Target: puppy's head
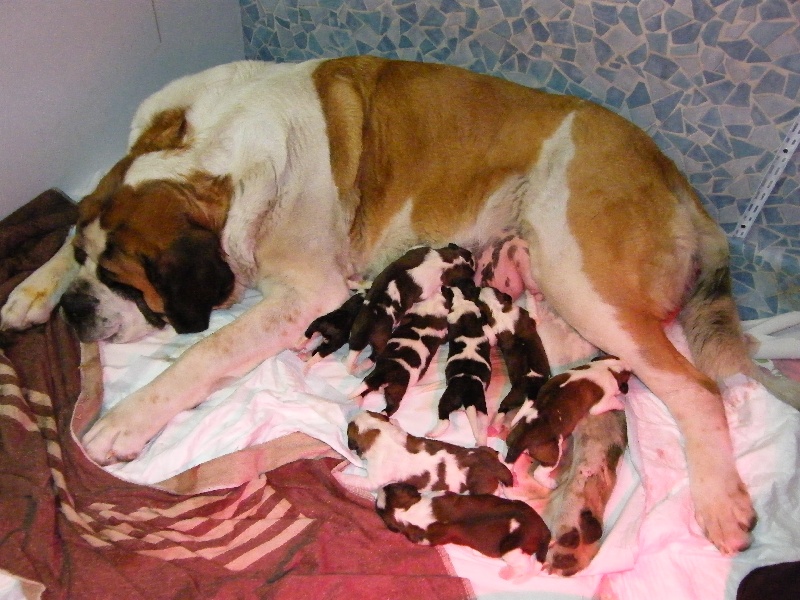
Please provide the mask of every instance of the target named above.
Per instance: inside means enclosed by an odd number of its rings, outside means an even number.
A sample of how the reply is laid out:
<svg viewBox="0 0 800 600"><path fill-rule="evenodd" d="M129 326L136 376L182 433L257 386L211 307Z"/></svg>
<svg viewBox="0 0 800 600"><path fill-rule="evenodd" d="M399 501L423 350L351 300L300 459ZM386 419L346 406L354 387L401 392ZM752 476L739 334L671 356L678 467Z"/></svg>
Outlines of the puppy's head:
<svg viewBox="0 0 800 600"><path fill-rule="evenodd" d="M421 494L417 488L410 484L402 482L398 482L389 484L378 490L376 501L376 507L378 511L392 511L395 509L407 510L412 506L421 500Z"/></svg>
<svg viewBox="0 0 800 600"><path fill-rule="evenodd" d="M386 443L405 447L409 436L389 417L380 413L369 411L364 411L357 414L349 423L347 429L348 448L352 450L362 457L381 439Z"/></svg>
<svg viewBox="0 0 800 600"><path fill-rule="evenodd" d="M442 284L446 286L452 285L457 281L461 279L472 279L475 274L475 259L470 251L455 244L449 244L448 246L437 250L443 260L451 265L442 272Z"/></svg>
<svg viewBox="0 0 800 600"><path fill-rule="evenodd" d="M607 365L610 372L616 380L621 394L627 394L629 389L628 382L632 374L630 370L616 356L603 354L592 359L592 363L602 364Z"/></svg>
<svg viewBox="0 0 800 600"><path fill-rule="evenodd" d="M229 179L195 173L178 181L157 179L128 182L125 173L137 163L130 155L115 166L94 192L79 204L79 218L73 243L78 272L71 285L62 298L61 305L65 315L83 341L106 340L120 342L132 341L169 323L179 333L199 332L208 327L211 310L229 298L234 288L234 275L225 260L219 237L232 192ZM157 165L160 152L154 152L139 159Z"/></svg>
<svg viewBox="0 0 800 600"><path fill-rule="evenodd" d="M426 543L426 528L429 523L425 523L425 517L420 520L419 515L415 515L416 518L410 519L407 513L413 506L422 500L422 495L414 486L406 483L392 483L378 490L375 507L378 514L382 519L389 530L402 533L411 541L415 543ZM433 522L434 518L432 512L426 515L428 522Z"/></svg>

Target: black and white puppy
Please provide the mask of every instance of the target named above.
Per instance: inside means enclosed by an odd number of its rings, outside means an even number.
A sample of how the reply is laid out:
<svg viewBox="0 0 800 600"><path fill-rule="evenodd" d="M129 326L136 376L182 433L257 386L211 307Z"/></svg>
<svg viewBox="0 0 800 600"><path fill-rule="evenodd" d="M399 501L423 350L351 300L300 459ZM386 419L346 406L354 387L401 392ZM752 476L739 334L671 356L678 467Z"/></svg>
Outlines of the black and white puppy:
<svg viewBox="0 0 800 600"><path fill-rule="evenodd" d="M535 401L526 400L515 417L506 440L508 448L506 459L509 463L515 462L523 452L527 452L531 458L546 467L556 466L560 459L564 439L570 435L580 421L588 414L596 415L606 411L624 408L618 396L627 392L627 383L631 373L620 360L614 357L605 356L551 378L541 389Z"/></svg>
<svg viewBox="0 0 800 600"><path fill-rule="evenodd" d="M390 530L402 533L413 543L436 545L451 543L470 547L486 556L503 559L507 564L499 573L505 579L518 580L539 570L546 556L551 534L543 519L527 504L519 500L510 500L489 494L461 495L449 492L420 493L412 484L394 483L379 489L376 501L376 510Z"/></svg>
<svg viewBox="0 0 800 600"><path fill-rule="evenodd" d="M444 341L447 333L449 307L441 290L432 293L430 297L415 304L405 313L391 335L384 350L378 356L375 367L351 397L362 397L371 392L382 391L386 401L385 414L391 416L396 412L409 387L417 383L427 370L434 356Z"/></svg>
<svg viewBox="0 0 800 600"><path fill-rule="evenodd" d="M431 437L438 437L447 430L451 413L461 408L465 409L477 446L485 445L487 440L488 414L486 403L486 391L491 379L490 342L486 332L485 313L479 304L479 288L470 280L463 280L450 287L444 288L443 293L448 297L451 308L447 318L447 328L448 356L445 369L446 387L438 403L438 422L427 435Z"/></svg>
<svg viewBox="0 0 800 600"><path fill-rule="evenodd" d="M480 300L486 308L489 331L501 353L506 367L511 388L499 405L497 423L510 412L521 407L526 399L534 400L544 384L551 376L551 369L545 349L537 330L535 321L527 310L514 304L509 295L487 286L482 288L479 296Z"/></svg>
<svg viewBox="0 0 800 600"><path fill-rule="evenodd" d="M347 343L352 327L357 315L364 303L366 294L362 291L357 291L337 309L319 317L312 321L295 347L300 357L306 360L306 370Z"/></svg>
<svg viewBox="0 0 800 600"><path fill-rule="evenodd" d="M492 494L497 492L501 486L510 486L513 482L512 472L499 459L497 452L487 447L468 448L440 441L410 435L392 422L384 415L364 410L349 423L347 430L348 446L363 459L367 473L366 487L374 491L387 484L398 482L408 483L422 491L441 491L446 490L458 493L483 494ZM340 481L359 487L365 487L363 477L342 475Z"/></svg>
<svg viewBox="0 0 800 600"><path fill-rule="evenodd" d="M360 355L369 344L372 348L372 358L376 358L384 349L394 328L404 313L415 303L428 297L453 281L474 276L474 260L470 252L454 244L438 249L432 249L428 247L418 247L411 250L385 268L375 279L355 320L349 338L350 352L347 361L348 370L355 373Z"/></svg>

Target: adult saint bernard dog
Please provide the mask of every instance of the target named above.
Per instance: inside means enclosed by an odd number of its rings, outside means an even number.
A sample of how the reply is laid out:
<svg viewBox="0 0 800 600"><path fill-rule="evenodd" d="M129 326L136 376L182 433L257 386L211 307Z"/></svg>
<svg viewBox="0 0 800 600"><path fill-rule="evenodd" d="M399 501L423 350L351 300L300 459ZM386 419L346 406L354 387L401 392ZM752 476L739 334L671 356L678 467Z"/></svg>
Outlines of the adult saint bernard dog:
<svg viewBox="0 0 800 600"><path fill-rule="evenodd" d="M730 287L727 241L682 175L646 134L619 116L583 99L546 93L450 66L394 61L365 56L287 64L239 61L176 80L144 101L133 119L128 152L81 202L75 234L53 258L15 289L1 312L4 329L19 329L45 321L59 303L83 340L131 341L168 324L180 333L206 330L212 309L234 301L244 287L257 287L264 299L232 323L191 348L163 374L104 414L82 437L87 453L100 464L132 459L173 416L202 402L224 379L244 372L291 345L314 318L337 307L348 296L347 277L373 275L414 245L441 246L453 242L476 252L511 228L529 244L533 279L558 313L592 343L618 357L667 405L684 434L696 517L706 536L725 554L747 548L755 516L749 494L737 471L717 379L738 372L757 374L746 352ZM663 323L677 316L686 331L694 358L694 366L666 339Z"/></svg>

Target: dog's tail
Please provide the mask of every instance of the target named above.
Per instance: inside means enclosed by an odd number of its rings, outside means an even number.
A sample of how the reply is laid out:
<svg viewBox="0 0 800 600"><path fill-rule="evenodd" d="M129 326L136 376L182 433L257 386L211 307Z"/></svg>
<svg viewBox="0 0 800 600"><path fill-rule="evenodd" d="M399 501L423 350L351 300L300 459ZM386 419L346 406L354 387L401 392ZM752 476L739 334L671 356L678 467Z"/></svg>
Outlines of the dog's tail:
<svg viewBox="0 0 800 600"><path fill-rule="evenodd" d="M742 329L733 295L729 263L730 257L727 238L717 224L701 210L696 210L694 216L695 226L698 236L698 247L696 255L699 271L698 279L679 316L696 366L710 377L718 380L740 372L760 382L774 395L788 404L800 410L800 383L776 376L757 366L750 356L750 344ZM696 197L684 188L684 196L690 194L686 201L698 203Z"/></svg>

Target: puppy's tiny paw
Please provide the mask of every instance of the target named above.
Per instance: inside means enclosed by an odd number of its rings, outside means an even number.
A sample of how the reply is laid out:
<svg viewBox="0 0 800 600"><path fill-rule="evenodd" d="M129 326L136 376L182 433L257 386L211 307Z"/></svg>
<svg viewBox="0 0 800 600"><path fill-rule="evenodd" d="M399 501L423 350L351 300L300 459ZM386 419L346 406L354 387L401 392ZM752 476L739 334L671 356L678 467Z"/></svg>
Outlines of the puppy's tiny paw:
<svg viewBox="0 0 800 600"><path fill-rule="evenodd" d="M499 570L498 575L501 579L517 583L521 583L536 574L538 571L532 567L522 568L516 566L506 565Z"/></svg>

